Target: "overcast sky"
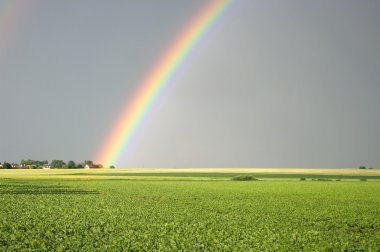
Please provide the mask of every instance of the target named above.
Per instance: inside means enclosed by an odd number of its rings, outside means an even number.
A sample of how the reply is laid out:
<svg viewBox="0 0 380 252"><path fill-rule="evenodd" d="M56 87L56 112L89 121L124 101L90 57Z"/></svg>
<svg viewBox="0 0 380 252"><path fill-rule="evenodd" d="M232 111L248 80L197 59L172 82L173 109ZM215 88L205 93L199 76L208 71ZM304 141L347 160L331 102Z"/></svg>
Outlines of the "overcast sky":
<svg viewBox="0 0 380 252"><path fill-rule="evenodd" d="M380 167L380 1L371 0L279 1L236 0L192 53L150 112L117 167L357 167L361 165ZM19 0L20 5L12 4L13 0L0 0L0 162L27 159L51 160L57 159L81 161L95 158L122 109L144 76L182 28L204 4L206 0L135 0ZM13 17L5 16L12 11Z"/></svg>

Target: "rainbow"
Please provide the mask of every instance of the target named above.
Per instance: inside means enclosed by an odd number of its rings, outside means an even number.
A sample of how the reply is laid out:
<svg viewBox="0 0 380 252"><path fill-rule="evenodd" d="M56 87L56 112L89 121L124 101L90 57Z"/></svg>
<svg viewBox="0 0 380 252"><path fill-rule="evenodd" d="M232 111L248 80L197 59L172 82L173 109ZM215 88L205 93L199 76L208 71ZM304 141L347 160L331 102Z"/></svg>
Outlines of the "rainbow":
<svg viewBox="0 0 380 252"><path fill-rule="evenodd" d="M21 19L24 18L24 11L27 7L27 2L20 0L7 0L0 3L0 58L4 60L5 53L7 53L7 47L11 40L12 36L16 31L16 27L21 23Z"/></svg>
<svg viewBox="0 0 380 252"><path fill-rule="evenodd" d="M119 160L125 152L126 148L129 143L149 111L152 108L155 101L173 76L181 64L187 59L194 48L201 39L224 12L233 0L210 0L190 22L183 30L149 72L138 87L132 98L126 105L122 111L119 118L111 132L107 137L100 151L94 160L106 166L113 165L117 165Z"/></svg>

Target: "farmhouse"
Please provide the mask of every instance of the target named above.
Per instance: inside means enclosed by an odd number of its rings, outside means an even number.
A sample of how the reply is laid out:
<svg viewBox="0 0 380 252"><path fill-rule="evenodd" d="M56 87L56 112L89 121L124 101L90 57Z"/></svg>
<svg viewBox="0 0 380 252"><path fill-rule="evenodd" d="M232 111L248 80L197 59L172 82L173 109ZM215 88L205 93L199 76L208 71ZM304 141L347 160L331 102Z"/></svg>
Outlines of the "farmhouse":
<svg viewBox="0 0 380 252"><path fill-rule="evenodd" d="M100 164L97 164L89 163L84 166L85 169L96 168L102 168L104 167Z"/></svg>
<svg viewBox="0 0 380 252"><path fill-rule="evenodd" d="M92 166L95 166L91 163L87 164L83 167L86 169L95 168Z"/></svg>

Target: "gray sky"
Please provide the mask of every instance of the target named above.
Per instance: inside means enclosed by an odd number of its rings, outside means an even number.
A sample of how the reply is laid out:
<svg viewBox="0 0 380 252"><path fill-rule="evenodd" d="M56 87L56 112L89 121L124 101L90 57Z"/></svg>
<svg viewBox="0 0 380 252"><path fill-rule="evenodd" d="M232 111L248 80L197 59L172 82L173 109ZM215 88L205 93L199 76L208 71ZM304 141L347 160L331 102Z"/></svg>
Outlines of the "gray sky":
<svg viewBox="0 0 380 252"><path fill-rule="evenodd" d="M360 165L380 167L380 2L372 0L270 1L236 0L217 24L202 41L158 100L127 150L118 167L356 167ZM12 27L0 40L0 161L19 161L23 159L58 159L80 161L94 158L109 133L118 115L143 77L181 29L204 4L205 0L128 1L124 0L20 0L23 4L11 22L0 15L0 30ZM0 0L0 10L10 1Z"/></svg>

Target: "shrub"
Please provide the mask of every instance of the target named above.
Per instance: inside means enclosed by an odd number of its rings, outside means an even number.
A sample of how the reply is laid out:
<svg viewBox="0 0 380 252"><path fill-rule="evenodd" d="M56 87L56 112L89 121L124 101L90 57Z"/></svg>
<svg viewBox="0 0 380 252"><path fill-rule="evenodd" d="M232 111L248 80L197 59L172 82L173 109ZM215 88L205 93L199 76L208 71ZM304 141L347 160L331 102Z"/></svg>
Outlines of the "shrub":
<svg viewBox="0 0 380 252"><path fill-rule="evenodd" d="M306 178L302 177L301 176L300 181L306 181Z"/></svg>
<svg viewBox="0 0 380 252"><path fill-rule="evenodd" d="M232 180L243 181L254 181L258 180L251 175L239 175L234 177L233 176Z"/></svg>
<svg viewBox="0 0 380 252"><path fill-rule="evenodd" d="M325 178L318 178L318 181L333 181L331 179Z"/></svg>
<svg viewBox="0 0 380 252"><path fill-rule="evenodd" d="M365 178L361 178L360 181L367 181L367 179Z"/></svg>

